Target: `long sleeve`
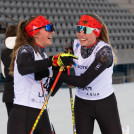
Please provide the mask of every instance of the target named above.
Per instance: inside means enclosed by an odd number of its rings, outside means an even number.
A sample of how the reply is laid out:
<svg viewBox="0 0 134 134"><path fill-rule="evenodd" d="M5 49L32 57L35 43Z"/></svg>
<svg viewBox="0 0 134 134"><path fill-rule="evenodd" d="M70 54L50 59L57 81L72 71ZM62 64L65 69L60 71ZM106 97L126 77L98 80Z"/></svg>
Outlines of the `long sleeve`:
<svg viewBox="0 0 134 134"><path fill-rule="evenodd" d="M62 73L61 78L64 83L71 84L73 86L84 88L86 86L90 83L100 74L107 68L111 66L113 62L113 56L111 48L108 46L104 46L106 47L101 48L96 55L96 57L94 61L88 69L80 76L76 76L70 75L70 76L63 74Z"/></svg>
<svg viewBox="0 0 134 134"><path fill-rule="evenodd" d="M1 61L3 64L3 68L4 66L3 70L4 68L3 72L5 76L4 79L4 86L3 99L2 97L3 102L11 102L11 103L13 102L14 94L14 88L13 84L14 86L13 76L9 74L9 68L11 61L11 57L12 49L9 49L7 48L3 50L2 53L1 57Z"/></svg>
<svg viewBox="0 0 134 134"><path fill-rule="evenodd" d="M13 77L10 75L9 74L9 69L11 61L11 56L12 50L7 48L5 49L4 49L1 56L1 60L3 64L3 68L4 66L3 70L4 68L3 72L5 76L5 81L13 81Z"/></svg>
<svg viewBox="0 0 134 134"><path fill-rule="evenodd" d="M21 75L24 75L32 73L39 72L45 69L48 69L49 66L50 68L51 64L48 58L41 60L36 60L35 62L34 57L34 52L33 48L29 45L26 45L24 46L20 49L19 49L17 57L17 64L18 70Z"/></svg>

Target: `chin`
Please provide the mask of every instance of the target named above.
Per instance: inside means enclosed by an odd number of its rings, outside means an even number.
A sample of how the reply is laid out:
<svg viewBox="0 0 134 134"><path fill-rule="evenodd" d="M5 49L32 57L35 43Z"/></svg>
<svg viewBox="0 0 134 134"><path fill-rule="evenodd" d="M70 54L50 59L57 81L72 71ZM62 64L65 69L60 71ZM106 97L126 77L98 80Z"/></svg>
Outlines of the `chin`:
<svg viewBox="0 0 134 134"><path fill-rule="evenodd" d="M49 41L45 44L48 46L50 46L52 43L52 41Z"/></svg>
<svg viewBox="0 0 134 134"><path fill-rule="evenodd" d="M80 43L82 47L83 46L87 46L87 44L85 43Z"/></svg>
<svg viewBox="0 0 134 134"><path fill-rule="evenodd" d="M48 43L47 46L51 46L52 43Z"/></svg>

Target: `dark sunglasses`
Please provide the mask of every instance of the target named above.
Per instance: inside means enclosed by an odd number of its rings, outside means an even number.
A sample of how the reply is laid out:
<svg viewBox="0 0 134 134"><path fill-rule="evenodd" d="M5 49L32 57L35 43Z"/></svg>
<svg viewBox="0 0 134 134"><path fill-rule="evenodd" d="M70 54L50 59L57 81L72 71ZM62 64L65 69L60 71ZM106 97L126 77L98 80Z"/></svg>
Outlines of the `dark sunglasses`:
<svg viewBox="0 0 134 134"><path fill-rule="evenodd" d="M44 26L37 28L34 29L28 32L31 32L38 29L45 28L45 30L49 32L53 32L54 31L54 27L52 23L48 24Z"/></svg>

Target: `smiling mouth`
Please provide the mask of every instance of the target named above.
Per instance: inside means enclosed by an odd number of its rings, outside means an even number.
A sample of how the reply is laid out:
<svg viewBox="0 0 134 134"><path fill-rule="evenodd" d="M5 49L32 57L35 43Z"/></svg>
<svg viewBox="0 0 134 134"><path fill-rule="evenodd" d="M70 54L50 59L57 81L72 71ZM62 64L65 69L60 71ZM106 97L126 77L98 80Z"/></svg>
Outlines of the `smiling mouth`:
<svg viewBox="0 0 134 134"><path fill-rule="evenodd" d="M80 39L80 41L86 41L86 39Z"/></svg>
<svg viewBox="0 0 134 134"><path fill-rule="evenodd" d="M52 39L52 37L48 37L48 39Z"/></svg>

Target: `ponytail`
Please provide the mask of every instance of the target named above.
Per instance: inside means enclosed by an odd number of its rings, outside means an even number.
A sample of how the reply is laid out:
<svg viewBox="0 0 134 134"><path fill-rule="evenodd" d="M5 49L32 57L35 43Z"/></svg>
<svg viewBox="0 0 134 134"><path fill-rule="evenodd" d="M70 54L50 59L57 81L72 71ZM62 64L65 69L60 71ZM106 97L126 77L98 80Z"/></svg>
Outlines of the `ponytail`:
<svg viewBox="0 0 134 134"><path fill-rule="evenodd" d="M110 42L108 30L106 25L102 19L97 15L93 13L94 14L89 14L87 15L91 16L101 23L102 27L100 34L101 35L97 38L101 40L102 40L108 44L109 45L110 45L113 51L114 58L114 62L116 65L117 61L117 57L115 53L115 51L112 46Z"/></svg>
<svg viewBox="0 0 134 134"><path fill-rule="evenodd" d="M32 38L26 33L25 28L35 17L32 17L27 20L28 21L24 20L20 21L19 25L18 23L17 35L16 42L15 41L15 46L14 48L11 56L12 58L10 66L10 72L9 72L12 76L14 72L14 64L17 52L18 52L19 48L23 46L24 45L28 44L32 46L35 50L35 52L37 52L37 48L35 44L34 38Z"/></svg>

